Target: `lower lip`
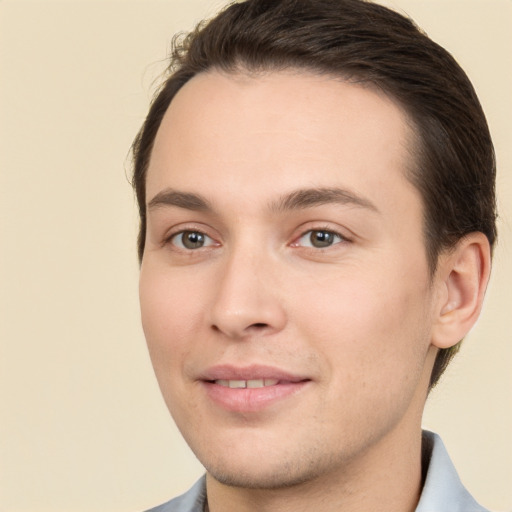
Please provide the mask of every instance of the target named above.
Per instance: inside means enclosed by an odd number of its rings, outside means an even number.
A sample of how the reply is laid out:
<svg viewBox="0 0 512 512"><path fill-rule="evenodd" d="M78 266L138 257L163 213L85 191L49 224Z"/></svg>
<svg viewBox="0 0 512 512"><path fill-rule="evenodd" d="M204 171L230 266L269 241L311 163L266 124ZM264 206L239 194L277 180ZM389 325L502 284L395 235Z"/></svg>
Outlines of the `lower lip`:
<svg viewBox="0 0 512 512"><path fill-rule="evenodd" d="M307 385L309 381L279 383L275 385L258 388L231 388L219 385L213 382L207 382L203 381L208 397L215 403L225 409L234 412L256 412L261 411L270 406L294 395L303 389Z"/></svg>

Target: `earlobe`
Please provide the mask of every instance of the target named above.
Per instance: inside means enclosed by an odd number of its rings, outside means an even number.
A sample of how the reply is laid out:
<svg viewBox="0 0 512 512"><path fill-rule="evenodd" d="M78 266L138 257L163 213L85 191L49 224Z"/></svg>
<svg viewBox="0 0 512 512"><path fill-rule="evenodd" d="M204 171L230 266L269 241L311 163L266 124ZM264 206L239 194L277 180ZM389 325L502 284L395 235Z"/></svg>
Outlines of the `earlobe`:
<svg viewBox="0 0 512 512"><path fill-rule="evenodd" d="M479 315L490 274L490 247L487 237L482 233L476 232L468 235L459 241L455 248L439 258L439 265L435 275L441 290L432 336L432 344L438 348L443 349L453 346L463 339L475 323Z"/></svg>

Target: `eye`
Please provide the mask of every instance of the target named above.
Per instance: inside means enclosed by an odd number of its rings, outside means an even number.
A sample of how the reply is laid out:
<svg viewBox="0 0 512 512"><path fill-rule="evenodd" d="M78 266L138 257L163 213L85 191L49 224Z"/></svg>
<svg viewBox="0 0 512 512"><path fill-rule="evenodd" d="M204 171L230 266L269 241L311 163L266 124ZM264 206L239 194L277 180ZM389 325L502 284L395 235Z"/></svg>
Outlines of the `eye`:
<svg viewBox="0 0 512 512"><path fill-rule="evenodd" d="M170 242L177 247L181 249L190 250L198 249L210 246L215 244L214 240L205 234L199 231L183 231L176 234L171 237Z"/></svg>
<svg viewBox="0 0 512 512"><path fill-rule="evenodd" d="M338 243L345 241L346 239L337 233L327 230L310 230L303 234L299 239L297 245L306 247L321 248L326 248Z"/></svg>

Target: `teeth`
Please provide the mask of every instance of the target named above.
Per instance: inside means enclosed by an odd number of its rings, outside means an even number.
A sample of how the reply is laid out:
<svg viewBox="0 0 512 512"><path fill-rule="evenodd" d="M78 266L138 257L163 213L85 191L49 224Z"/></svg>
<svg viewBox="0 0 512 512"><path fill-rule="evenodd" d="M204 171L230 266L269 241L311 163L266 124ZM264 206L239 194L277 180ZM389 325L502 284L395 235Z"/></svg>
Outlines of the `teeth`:
<svg viewBox="0 0 512 512"><path fill-rule="evenodd" d="M220 379L215 381L215 383L221 386L228 387L233 389L252 388L259 388L276 385L279 381L276 379L263 379L241 380L222 380Z"/></svg>
<svg viewBox="0 0 512 512"><path fill-rule="evenodd" d="M247 388L246 381L242 380L231 380L229 381L228 382L228 386L231 388Z"/></svg>
<svg viewBox="0 0 512 512"><path fill-rule="evenodd" d="M247 388L259 388L264 387L264 380L260 379L258 380L248 380L247 383Z"/></svg>

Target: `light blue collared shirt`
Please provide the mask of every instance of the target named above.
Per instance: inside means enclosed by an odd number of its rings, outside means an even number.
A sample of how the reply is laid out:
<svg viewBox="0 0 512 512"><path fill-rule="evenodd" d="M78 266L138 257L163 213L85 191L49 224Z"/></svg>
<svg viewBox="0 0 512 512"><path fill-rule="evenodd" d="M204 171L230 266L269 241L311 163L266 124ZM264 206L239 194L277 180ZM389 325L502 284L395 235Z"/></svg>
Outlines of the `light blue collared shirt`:
<svg viewBox="0 0 512 512"><path fill-rule="evenodd" d="M461 482L442 441L439 436L427 431L423 431L425 445L431 445L431 450L425 482L416 512L490 512L479 505L464 487ZM204 475L188 492L164 504L151 509L146 512L203 512L206 501L206 480ZM428 457L428 450L425 456Z"/></svg>

